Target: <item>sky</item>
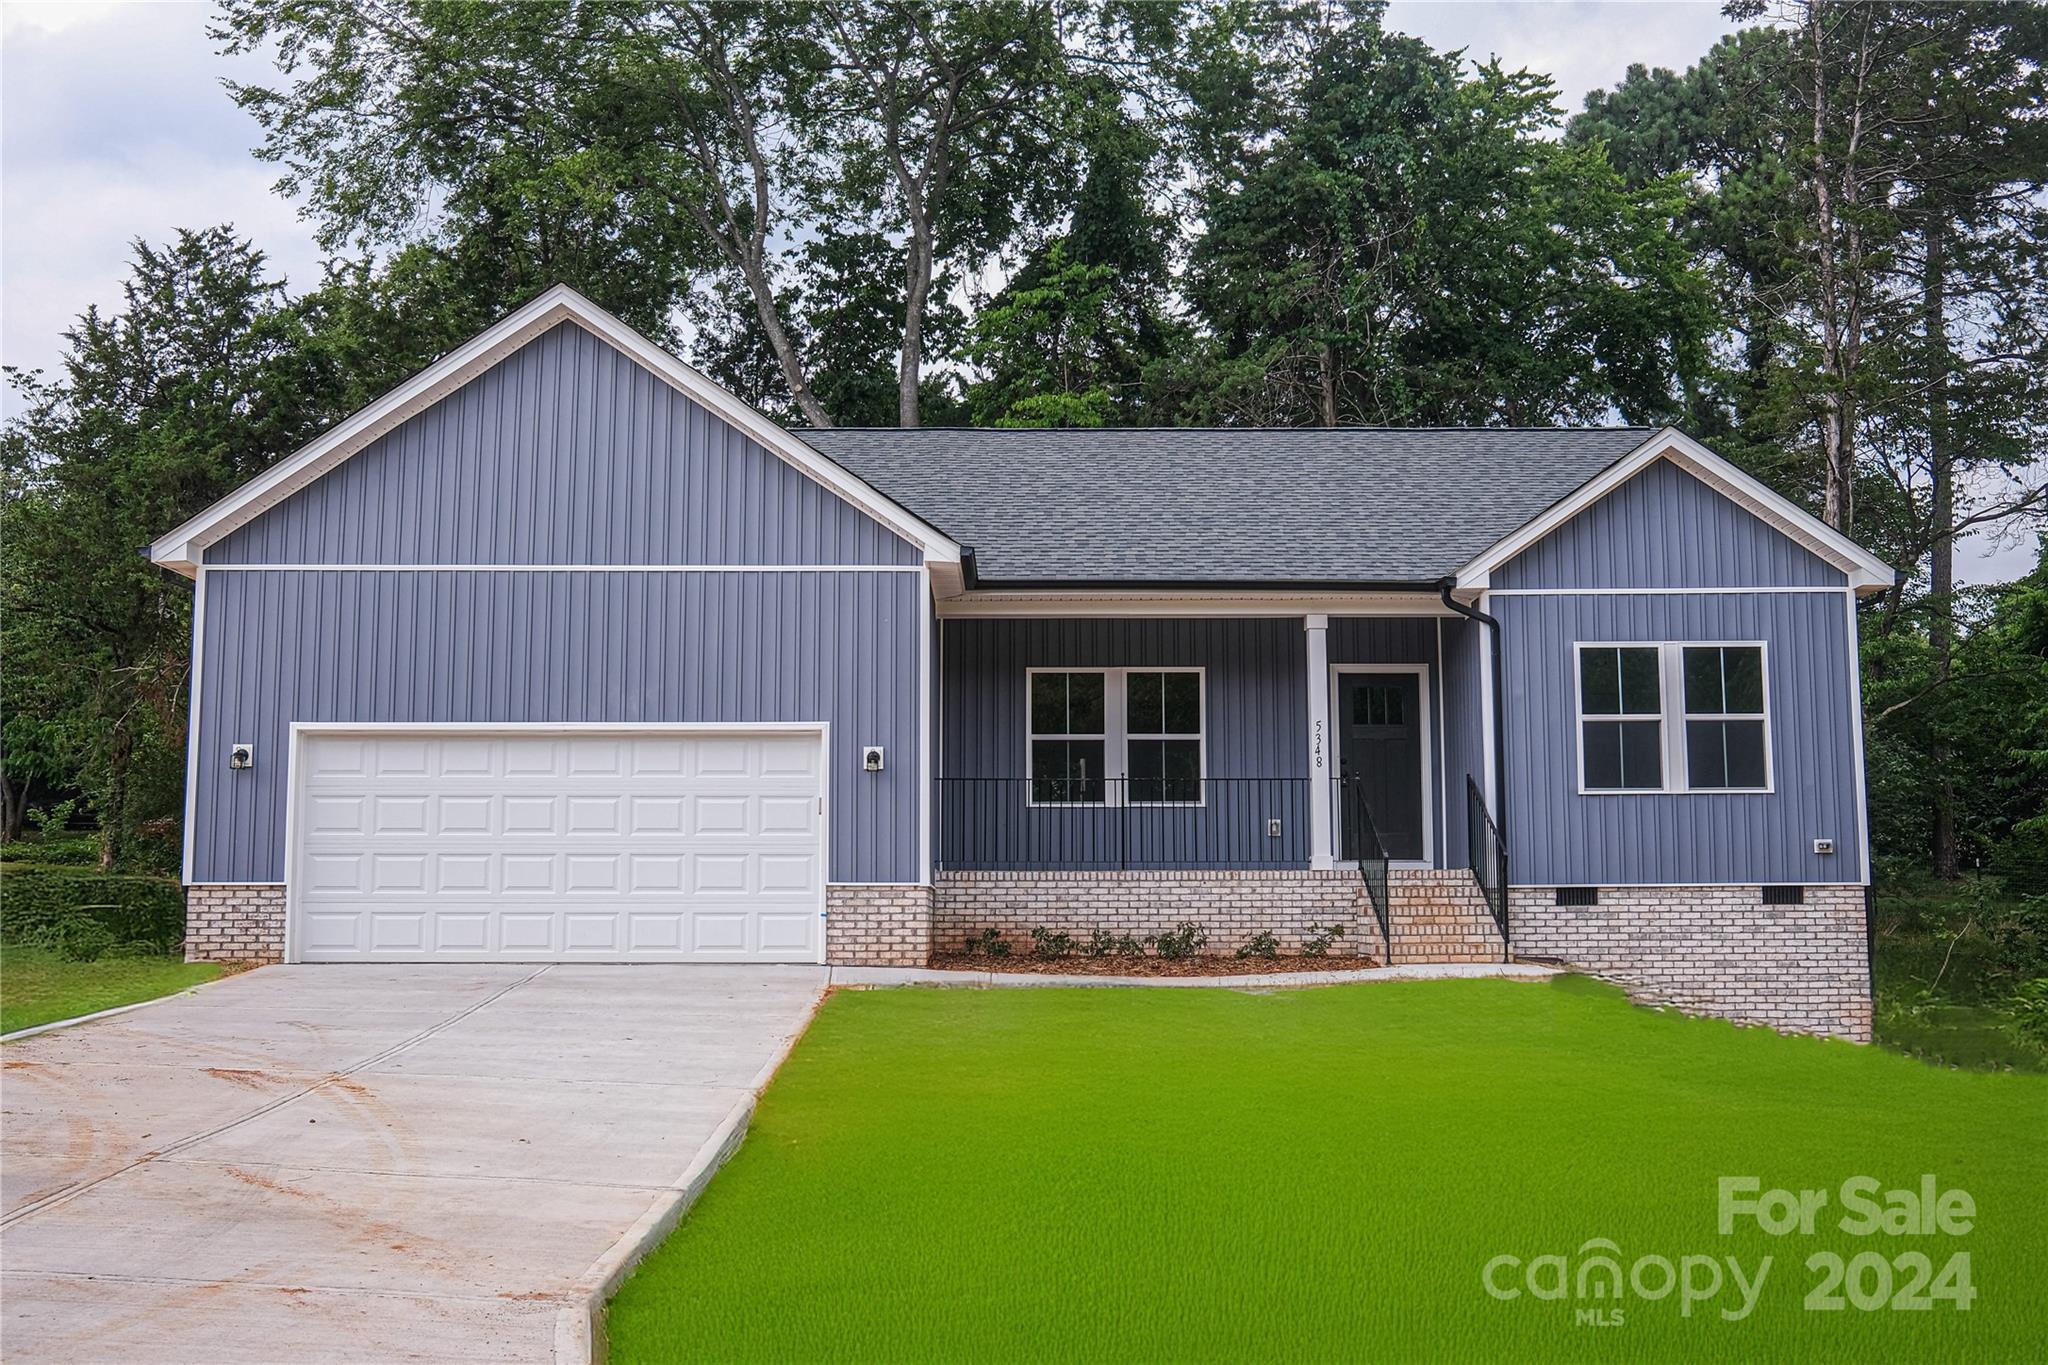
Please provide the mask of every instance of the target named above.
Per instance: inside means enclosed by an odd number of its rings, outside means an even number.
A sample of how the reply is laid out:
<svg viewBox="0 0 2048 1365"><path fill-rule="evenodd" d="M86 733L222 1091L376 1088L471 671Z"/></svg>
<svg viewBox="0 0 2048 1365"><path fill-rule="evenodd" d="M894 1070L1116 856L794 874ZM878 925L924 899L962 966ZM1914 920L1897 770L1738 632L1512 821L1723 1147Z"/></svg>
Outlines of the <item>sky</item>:
<svg viewBox="0 0 2048 1365"><path fill-rule="evenodd" d="M319 254L295 207L271 191L278 169L251 156L258 130L221 89L223 79L263 79L270 69L260 58L223 58L206 34L210 9L204 4L43 3L9 0L0 5L0 361L25 368L54 368L62 350L62 331L88 304L117 304L132 240L165 241L176 228L230 222L268 253L272 267L297 290L319 280ZM1392 0L1386 22L1433 45L1552 74L1569 112L1593 89L1614 84L1632 62L1683 70L1731 28L1716 0L1468 2ZM2032 541L2001 546L1978 536L1965 545L1959 569L1966 582L2004 581L2032 567Z"/></svg>

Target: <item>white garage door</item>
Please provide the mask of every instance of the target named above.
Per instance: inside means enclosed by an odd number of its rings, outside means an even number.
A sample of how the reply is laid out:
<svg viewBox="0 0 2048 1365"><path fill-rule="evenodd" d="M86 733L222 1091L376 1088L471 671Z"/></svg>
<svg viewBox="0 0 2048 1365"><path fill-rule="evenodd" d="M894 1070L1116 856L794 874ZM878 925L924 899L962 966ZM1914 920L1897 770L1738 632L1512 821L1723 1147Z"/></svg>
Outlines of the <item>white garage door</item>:
<svg viewBox="0 0 2048 1365"><path fill-rule="evenodd" d="M295 954L304 961L587 960L821 961L823 886L820 743L817 735L551 734L305 735L299 737L290 878Z"/></svg>

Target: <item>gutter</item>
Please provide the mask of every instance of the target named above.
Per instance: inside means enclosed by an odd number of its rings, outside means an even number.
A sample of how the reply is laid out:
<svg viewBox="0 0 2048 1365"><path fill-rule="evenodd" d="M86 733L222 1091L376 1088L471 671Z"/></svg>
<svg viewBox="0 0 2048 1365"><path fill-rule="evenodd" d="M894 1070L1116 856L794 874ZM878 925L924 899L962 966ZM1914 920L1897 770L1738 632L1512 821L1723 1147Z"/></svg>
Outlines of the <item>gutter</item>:
<svg viewBox="0 0 2048 1365"><path fill-rule="evenodd" d="M980 579L977 573L972 585L996 591L1108 591L1112 590L1201 592L1228 591L1387 593L1428 593L1437 586L1436 581L1225 579L1172 578L1166 579L1110 578ZM969 552L963 552L963 562Z"/></svg>
<svg viewBox="0 0 2048 1365"><path fill-rule="evenodd" d="M1504 851L1509 846L1508 789L1506 774L1505 691L1501 623L1490 614L1457 601L1454 597L1455 578L1447 577L1438 581L1440 599L1445 607L1486 627L1488 631L1494 684L1492 691L1493 724L1495 732L1494 757L1494 783L1496 807L1492 813Z"/></svg>

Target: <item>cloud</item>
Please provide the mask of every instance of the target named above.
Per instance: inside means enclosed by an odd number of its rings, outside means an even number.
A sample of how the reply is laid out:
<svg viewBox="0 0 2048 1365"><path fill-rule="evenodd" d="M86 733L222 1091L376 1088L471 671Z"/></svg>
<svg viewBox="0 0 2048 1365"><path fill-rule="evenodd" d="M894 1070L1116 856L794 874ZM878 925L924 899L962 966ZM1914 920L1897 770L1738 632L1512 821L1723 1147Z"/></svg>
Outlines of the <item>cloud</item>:
<svg viewBox="0 0 2048 1365"><path fill-rule="evenodd" d="M1448 0L1392 0L1384 22L1390 28L1424 40L1440 50L1464 49L1473 62L1497 56L1508 70L1523 68L1549 74L1561 90L1560 104L1567 116L1580 109L1589 90L1614 86L1632 63L1683 70L1700 59L1720 36L1738 27L1721 14L1718 0L1666 0L1623 3L1613 0L1529 0L1518 3L1455 3Z"/></svg>
<svg viewBox="0 0 2048 1365"><path fill-rule="evenodd" d="M301 287L317 282L319 254L293 206L270 191L277 170L249 154L259 131L221 87L222 78L258 78L270 68L259 59L221 57L205 34L209 11L201 4L55 6L10 4L0 11L0 248L0 355L8 365L53 369L62 353L62 332L89 304L116 304L135 238L163 242L179 228L229 222L269 253L273 269Z"/></svg>

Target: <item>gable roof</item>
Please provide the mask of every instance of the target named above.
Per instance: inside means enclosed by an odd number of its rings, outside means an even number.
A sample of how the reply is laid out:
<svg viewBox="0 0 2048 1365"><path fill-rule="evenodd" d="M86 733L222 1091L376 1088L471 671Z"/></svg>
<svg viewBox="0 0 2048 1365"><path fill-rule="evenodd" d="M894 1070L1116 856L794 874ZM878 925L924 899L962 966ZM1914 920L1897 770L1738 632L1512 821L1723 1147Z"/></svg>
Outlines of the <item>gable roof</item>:
<svg viewBox="0 0 2048 1365"><path fill-rule="evenodd" d="M1101 581L1425 585L1458 573L1473 558L1642 446L1654 428L1591 429L1104 429L1100 430L836 429L801 432L809 443L939 524L974 553L977 578L988 584L1077 584Z"/></svg>
<svg viewBox="0 0 2048 1365"><path fill-rule="evenodd" d="M1665 427L1627 456L1602 471L1527 523L1511 530L1457 571L1459 589L1485 589L1493 572L1660 459L1667 459L1843 572L1850 587L1861 593L1890 589L1897 572L1885 561L1682 432Z"/></svg>
<svg viewBox="0 0 2048 1365"><path fill-rule="evenodd" d="M1838 568L1861 590L1890 586L1893 572L1881 560L1673 428L1010 429L832 429L801 432L809 443L897 499L927 515L974 552L977 580L989 586L1047 587L1118 583L1426 587L1452 576L1465 591L1485 589L1489 573L1659 458L1667 458Z"/></svg>
<svg viewBox="0 0 2048 1365"><path fill-rule="evenodd" d="M150 545L147 552L154 562L190 576L196 573L206 547L280 503L406 421L438 403L560 323L570 320L609 344L690 399L922 550L928 562L954 562L960 546L931 524L866 483L576 291L558 284Z"/></svg>
<svg viewBox="0 0 2048 1365"><path fill-rule="evenodd" d="M149 546L151 560L189 576L197 573L205 548L285 500L401 424L452 394L556 325L572 321L922 551L944 596L962 588L962 546L973 547L975 580L1009 587L1206 585L1421 589L1452 577L1465 592L1484 590L1493 571L1658 458L1667 458L1838 568L1859 592L1888 588L1895 575L1881 560L1683 434L1667 427L993 430L956 428L787 430L573 290L559 284Z"/></svg>

